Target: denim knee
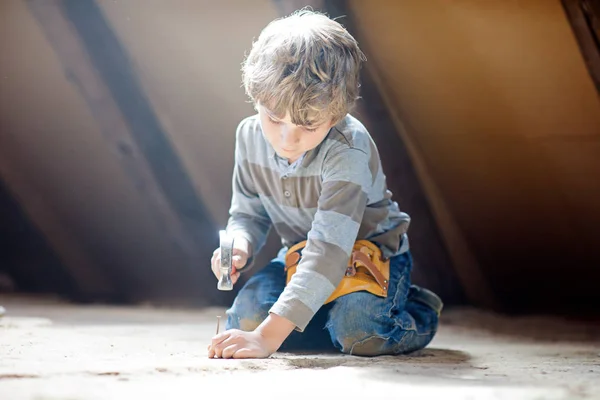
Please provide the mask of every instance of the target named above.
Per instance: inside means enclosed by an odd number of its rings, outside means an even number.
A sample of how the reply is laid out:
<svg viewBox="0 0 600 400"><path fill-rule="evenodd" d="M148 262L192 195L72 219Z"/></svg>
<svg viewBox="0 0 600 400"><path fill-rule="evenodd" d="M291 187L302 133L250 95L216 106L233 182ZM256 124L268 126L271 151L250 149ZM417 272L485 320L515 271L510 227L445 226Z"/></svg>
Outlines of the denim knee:
<svg viewBox="0 0 600 400"><path fill-rule="evenodd" d="M281 294L285 286L285 274L283 262L278 259L274 260L252 276L239 291L232 306L227 312L227 317L226 329L239 329L245 331L252 331L257 327L267 318L269 311Z"/></svg>
<svg viewBox="0 0 600 400"><path fill-rule="evenodd" d="M333 323L328 326L332 341L335 347L339 349L342 353L359 356L375 356L387 354L386 346L390 338L374 332L366 332L353 326L346 321L339 323Z"/></svg>
<svg viewBox="0 0 600 400"><path fill-rule="evenodd" d="M353 293L337 300L330 313L328 322L326 325L334 345L337 349L346 354L371 356L382 354L386 338L378 334L373 328L378 324L373 320L379 320L384 316L378 315L379 311L370 306L372 303L372 294L361 292Z"/></svg>
<svg viewBox="0 0 600 400"><path fill-rule="evenodd" d="M256 296L248 291L241 290L235 299L231 308L226 311L227 318L226 329L237 329L245 331L252 331L258 327L267 317L271 306L271 304L261 304L257 302Z"/></svg>
<svg viewBox="0 0 600 400"><path fill-rule="evenodd" d="M348 318L332 321L327 325L334 344L342 353L359 356L374 356L407 354L424 348L432 341L437 329L423 330L418 329L412 316L406 312L393 323L388 325L375 325L369 329L364 329L364 324L353 318ZM432 318L437 318L436 314L431 310Z"/></svg>
<svg viewBox="0 0 600 400"><path fill-rule="evenodd" d="M423 304L409 302L405 310L390 309L386 306L381 305L385 303L369 293L353 293L339 299L331 310L327 326L334 346L344 353L353 355L364 356L393 355L410 353L425 347L431 342L437 330L438 316L435 310Z"/></svg>

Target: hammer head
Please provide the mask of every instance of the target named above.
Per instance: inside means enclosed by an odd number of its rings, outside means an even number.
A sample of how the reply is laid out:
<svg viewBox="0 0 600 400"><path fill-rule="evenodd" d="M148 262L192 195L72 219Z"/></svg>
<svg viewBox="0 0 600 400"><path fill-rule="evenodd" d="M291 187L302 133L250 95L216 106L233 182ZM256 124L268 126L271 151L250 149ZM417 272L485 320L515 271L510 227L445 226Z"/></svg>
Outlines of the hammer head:
<svg viewBox="0 0 600 400"><path fill-rule="evenodd" d="M221 275L217 287L220 290L225 291L229 291L233 289L233 283L231 277L232 273L233 251L233 239L227 234L225 230L221 230L219 233L220 239L220 248L221 262L220 269Z"/></svg>

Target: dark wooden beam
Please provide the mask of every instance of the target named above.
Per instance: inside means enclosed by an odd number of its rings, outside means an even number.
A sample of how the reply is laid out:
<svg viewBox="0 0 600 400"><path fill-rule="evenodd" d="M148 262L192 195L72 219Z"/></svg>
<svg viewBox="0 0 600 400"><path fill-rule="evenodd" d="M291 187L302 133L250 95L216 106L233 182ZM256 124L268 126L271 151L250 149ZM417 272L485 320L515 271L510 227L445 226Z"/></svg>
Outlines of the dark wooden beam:
<svg viewBox="0 0 600 400"><path fill-rule="evenodd" d="M129 56L95 0L27 0L28 6L64 67L66 77L76 88L89 108L107 142L118 156L123 169L139 193L141 201L140 206L149 208L165 238L187 260L186 265L163 266L170 269L185 268L180 272L197 277L201 281L215 283L198 289L207 298L226 298L227 294L216 292L216 283L208 265L213 249L218 243L217 230L213 221L195 190L190 178L146 96ZM154 274L150 267L147 274Z"/></svg>
<svg viewBox="0 0 600 400"><path fill-rule="evenodd" d="M465 299L472 304L495 309L501 308L488 282L482 272L458 224L454 219L425 163L424 158L415 144L413 139L418 133L404 122L401 112L391 100L388 89L380 78L379 67L369 55L370 49L365 47L361 32L370 27L358 27L351 8L347 0L325 0L325 11L333 18L337 18L360 43L369 60L363 69L361 91L363 99L358 107L379 147L389 186L394 193L401 207L411 215L413 220L409 233L411 246L415 261L414 281L432 289L440 294L447 304L461 303Z"/></svg>
<svg viewBox="0 0 600 400"><path fill-rule="evenodd" d="M579 46L590 75L595 84L597 90L600 94L600 0L562 0L563 7Z"/></svg>
<svg viewBox="0 0 600 400"><path fill-rule="evenodd" d="M407 148L398 133L394 121L384 103L375 82L369 72L362 75L361 99L357 106L355 114L365 125L378 145L383 167L386 173L388 186L400 208L411 216L411 224L409 230L409 239L414 262L412 277L413 283L429 288L439 294L447 305L465 304L464 291L456 273L432 211L430 203L418 176Z"/></svg>
<svg viewBox="0 0 600 400"><path fill-rule="evenodd" d="M68 276L62 279L68 283L62 287L53 287L56 291L67 290L66 295L72 299L84 301L98 300L111 301L118 300L120 295L115 291L114 286L105 272L92 258L88 256L87 251L75 235L70 231L57 214L32 184L28 176L23 174L23 169L7 151L13 147L9 143L10 135L6 133L0 136L0 178L12 196L19 204L24 215L44 237L57 257ZM42 271L40 265L30 265L27 273L42 275L53 271ZM56 277L47 277L46 279L54 281ZM71 285L73 281L77 285Z"/></svg>

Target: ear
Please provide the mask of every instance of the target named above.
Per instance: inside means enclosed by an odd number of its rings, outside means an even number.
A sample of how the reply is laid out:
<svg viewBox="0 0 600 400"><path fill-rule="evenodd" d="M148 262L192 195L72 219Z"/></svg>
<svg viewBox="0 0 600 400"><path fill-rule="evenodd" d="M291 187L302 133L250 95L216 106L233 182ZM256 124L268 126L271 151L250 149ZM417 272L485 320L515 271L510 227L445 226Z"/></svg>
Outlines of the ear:
<svg viewBox="0 0 600 400"><path fill-rule="evenodd" d="M329 124L329 129L330 129L335 126L341 121L342 121L343 117L341 118L334 119L332 118Z"/></svg>

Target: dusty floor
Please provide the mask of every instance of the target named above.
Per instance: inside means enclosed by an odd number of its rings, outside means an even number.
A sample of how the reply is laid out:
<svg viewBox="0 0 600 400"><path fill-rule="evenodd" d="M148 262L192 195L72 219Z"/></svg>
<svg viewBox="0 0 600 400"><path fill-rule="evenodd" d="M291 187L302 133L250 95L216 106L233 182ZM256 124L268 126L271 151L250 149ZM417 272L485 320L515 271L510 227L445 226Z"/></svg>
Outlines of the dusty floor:
<svg viewBox="0 0 600 400"><path fill-rule="evenodd" d="M600 326L587 325L559 319L537 318L510 319L469 309L446 311L437 337L428 349L412 356L363 358L333 354L323 355L295 355L278 353L268 360L209 360L206 356L206 346L216 327L216 315L223 314L223 310L213 309L197 311L70 305L53 300L10 297L0 297L0 305L6 306L7 312L0 320L0 399L130 399L134 398L279 399L412 399L600 399Z"/></svg>

